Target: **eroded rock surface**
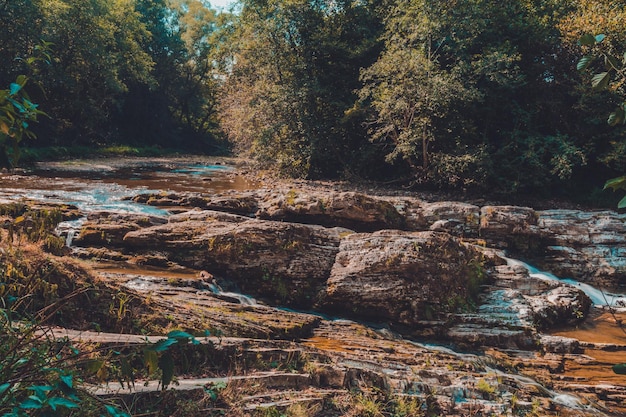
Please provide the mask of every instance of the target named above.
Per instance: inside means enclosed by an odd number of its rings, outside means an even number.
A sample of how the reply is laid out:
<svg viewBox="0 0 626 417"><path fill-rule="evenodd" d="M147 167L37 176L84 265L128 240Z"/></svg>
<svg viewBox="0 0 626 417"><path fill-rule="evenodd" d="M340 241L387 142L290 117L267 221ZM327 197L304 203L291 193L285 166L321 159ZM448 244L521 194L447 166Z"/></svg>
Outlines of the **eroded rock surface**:
<svg viewBox="0 0 626 417"><path fill-rule="evenodd" d="M405 220L390 202L362 194L351 192L309 193L291 189L286 192L272 193L265 197L260 204L260 210L256 213L259 218L331 226L344 227L359 231L372 231L382 229L401 229L405 227Z"/></svg>
<svg viewBox="0 0 626 417"><path fill-rule="evenodd" d="M75 237L73 243L79 246L107 246L118 247L123 245L124 236L129 232L139 230L144 228L167 223L167 219L165 217L140 214L101 211L89 213L86 221L82 226L79 235Z"/></svg>
<svg viewBox="0 0 626 417"><path fill-rule="evenodd" d="M282 305L296 305L302 308L309 308L324 285L332 267L339 245L341 230L290 223L254 220L208 212L177 215L166 224L127 233L124 238L124 245L140 254L147 250L158 250L167 252L168 259L180 264L198 269L206 269L212 273L224 276L238 284L241 290Z"/></svg>
<svg viewBox="0 0 626 417"><path fill-rule="evenodd" d="M472 297L477 296L482 280L481 259L480 254L472 248L464 245L448 234L432 232L407 232L387 230L368 234L352 234L342 239L338 254L329 277L325 294L320 309L339 312L343 315L358 317L408 326L471 302Z"/></svg>

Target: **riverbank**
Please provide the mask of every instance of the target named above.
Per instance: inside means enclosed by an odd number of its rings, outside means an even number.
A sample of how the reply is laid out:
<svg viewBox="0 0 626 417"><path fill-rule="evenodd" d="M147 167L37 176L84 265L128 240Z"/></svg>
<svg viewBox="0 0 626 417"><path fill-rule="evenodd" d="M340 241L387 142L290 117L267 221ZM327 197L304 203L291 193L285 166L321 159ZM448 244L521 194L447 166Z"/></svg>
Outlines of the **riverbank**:
<svg viewBox="0 0 626 417"><path fill-rule="evenodd" d="M605 269L602 276L585 275L603 255L602 245L623 248L623 221L617 213L543 210L472 200L460 201L429 200L408 190L389 190L359 184L356 192L352 184L277 180L232 161L186 157L182 159L111 161L47 165L53 181L60 185L58 171L75 190L85 184L88 196L95 184L124 183L124 187L104 188L127 207L107 208L107 201L79 208L58 200L60 211L77 210L85 216L66 254L83 263L123 299L134 299L126 319L158 335L177 328L199 336L206 330L229 346L194 368L176 368L182 386L194 386L200 378L223 378L235 388L244 374L254 377L235 401L226 394L204 405L205 413L227 410L227 415L262 415L268 408L291 415L345 416L363 415L366 406L380 415L401 415L400 408L412 410L407 415L623 415L624 376L612 374L610 350L599 342L549 336L566 325L583 327L588 311L595 312L584 292L568 284L535 278L521 265L508 264L501 251L562 263L554 254L572 253L576 257L569 267L591 283L622 279L619 263ZM82 328L86 345L105 341L91 332L120 330L102 326L85 321ZM147 187L158 166L162 186L187 182L186 190ZM65 197L61 189L29 194L50 200ZM248 178L242 189L214 188L220 182L235 184L236 177ZM10 197L9 186L23 180L14 176L1 180L5 199ZM142 396L119 389L117 397ZM242 302L241 292L257 301ZM214 366L218 358L225 358L224 367ZM42 171L31 185L42 184ZM282 378L286 369L298 377ZM295 415L296 406L309 410ZM21 212L4 222L16 222ZM612 352L626 350L617 343ZM263 379L265 388L253 390ZM589 369L593 377L579 370Z"/></svg>
<svg viewBox="0 0 626 417"><path fill-rule="evenodd" d="M514 205L531 207L538 210L557 209L597 210L602 209L614 210L621 197L619 193L599 189L591 195L579 196L572 198L561 197L517 194L499 195L484 191L459 189L451 190L422 189L414 186L409 187L401 182L376 182L354 177L350 180L300 180L278 178L273 172L260 169L253 161L231 156L228 150L206 155L191 153L185 149L171 149L156 147L111 146L102 148L82 147L66 147L24 148L22 160L26 168L31 169L54 170L63 169L70 171L79 166L81 170L90 170L97 171L104 159L111 168L123 169L136 168L140 165L158 167L159 163L165 164L169 161L185 162L191 160L210 163L221 162L237 168L239 174L252 183L260 183L269 188L282 188L293 186L315 189L325 189L339 191L352 191L372 195L414 196L427 201L460 201L480 205Z"/></svg>

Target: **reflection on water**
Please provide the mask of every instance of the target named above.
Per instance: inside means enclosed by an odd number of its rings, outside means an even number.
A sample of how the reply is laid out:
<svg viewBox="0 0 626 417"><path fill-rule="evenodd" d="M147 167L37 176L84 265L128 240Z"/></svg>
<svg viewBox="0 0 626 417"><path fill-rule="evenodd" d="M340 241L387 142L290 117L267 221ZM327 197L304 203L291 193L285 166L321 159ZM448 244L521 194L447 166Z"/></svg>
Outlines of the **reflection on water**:
<svg viewBox="0 0 626 417"><path fill-rule="evenodd" d="M8 178L0 178L0 197L6 200L29 199L46 202L74 205L82 211L87 212L101 210L149 214L156 215L167 215L166 211L153 207L146 206L130 201L125 201L124 197L135 194L139 191L145 192L150 189L143 186L132 188L114 183L104 183L97 181L88 181L81 179L70 179L50 178L27 176L12 176Z"/></svg>
<svg viewBox="0 0 626 417"><path fill-rule="evenodd" d="M195 163L191 161L181 161L153 164L146 162L132 166L115 166L107 165L105 160L90 164L71 164L67 166L55 165L50 169L40 170L18 175L0 175L0 198L7 200L25 198L48 202L71 204L86 212L100 210L142 213L156 215L167 215L166 211L129 201L124 198L140 193L153 192L194 192L211 193L232 190L242 190L254 188L254 184L234 173L234 167L218 164Z"/></svg>

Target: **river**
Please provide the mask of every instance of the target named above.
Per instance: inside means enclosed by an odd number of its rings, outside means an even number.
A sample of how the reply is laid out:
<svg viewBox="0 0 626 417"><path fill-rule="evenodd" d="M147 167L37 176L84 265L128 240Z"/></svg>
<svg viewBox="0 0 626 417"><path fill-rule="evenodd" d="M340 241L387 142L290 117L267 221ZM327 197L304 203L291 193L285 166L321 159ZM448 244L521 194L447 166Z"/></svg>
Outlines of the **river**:
<svg viewBox="0 0 626 417"><path fill-rule="evenodd" d="M41 164L37 169L0 175L0 199L12 201L23 199L74 205L86 215L90 212L103 210L165 216L170 213L165 209L136 203L128 198L143 193L193 192L212 193L223 193L256 189L257 185L238 174L236 163L226 160L194 158L107 160ZM564 280L517 260L509 259L510 264L521 265L528 269L531 277L540 280L559 280L582 289L591 299L594 305L589 319L575 328L556 330L551 334L571 337L587 342L626 345L626 335L615 322L626 319L626 295L610 294L572 280ZM125 276L129 287L151 285L145 277L168 278L176 277L187 278L199 276L200 272L192 269L175 271L156 268L101 263L96 268L103 274ZM589 372L598 372L597 381L608 381L618 384L623 381L623 377L610 374L610 369L603 365L597 369L588 366L570 371L570 376L584 375L589 378ZM59 233L65 237L68 246L72 245L72 238L84 220L79 219L59 225ZM250 305L254 300L236 293L222 291L218 286L209 287L209 291ZM613 359L626 360L626 354L597 351L592 352L598 357L613 355ZM621 308L609 311L608 306ZM564 402L571 402L569 397L564 397ZM554 398L558 393L551 393Z"/></svg>

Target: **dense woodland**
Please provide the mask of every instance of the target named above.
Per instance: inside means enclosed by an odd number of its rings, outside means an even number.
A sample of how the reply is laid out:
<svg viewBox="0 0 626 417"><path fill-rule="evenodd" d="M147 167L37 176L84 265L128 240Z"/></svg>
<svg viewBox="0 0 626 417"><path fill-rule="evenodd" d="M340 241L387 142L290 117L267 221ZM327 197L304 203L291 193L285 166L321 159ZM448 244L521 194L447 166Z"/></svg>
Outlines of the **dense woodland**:
<svg viewBox="0 0 626 417"><path fill-rule="evenodd" d="M625 129L607 125L607 116L623 99L624 83L600 90L589 87L598 61L584 71L576 70L580 58L594 48L622 56L626 43L626 2L622 0L240 0L231 11L215 11L207 0L0 0L0 88L10 88L19 78L30 103L37 103L38 121L27 126L38 138L26 141L28 146L101 146L117 144L165 147L210 152L228 147L286 176L310 178L363 178L417 187L487 191L504 195L567 195L591 202L602 197L600 190L606 179L626 172ZM578 40L584 33L607 35L600 45L581 45ZM2 133L3 147L8 149L9 135Z"/></svg>

